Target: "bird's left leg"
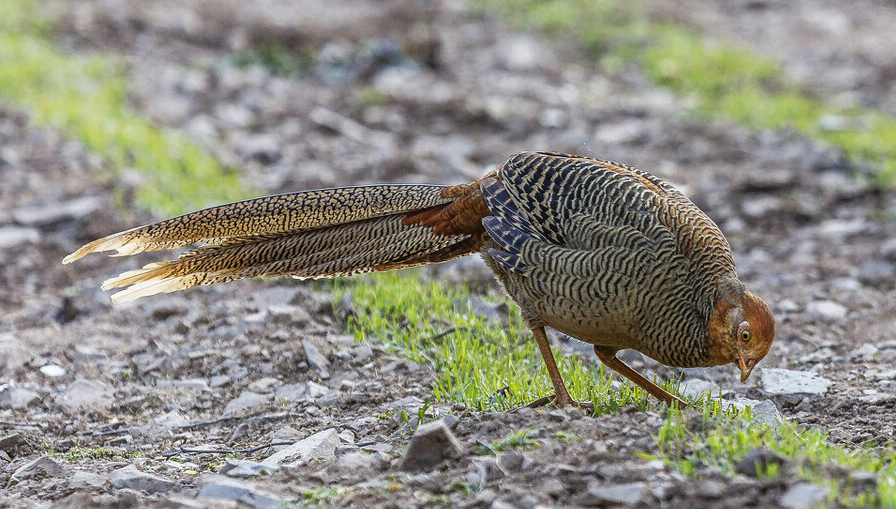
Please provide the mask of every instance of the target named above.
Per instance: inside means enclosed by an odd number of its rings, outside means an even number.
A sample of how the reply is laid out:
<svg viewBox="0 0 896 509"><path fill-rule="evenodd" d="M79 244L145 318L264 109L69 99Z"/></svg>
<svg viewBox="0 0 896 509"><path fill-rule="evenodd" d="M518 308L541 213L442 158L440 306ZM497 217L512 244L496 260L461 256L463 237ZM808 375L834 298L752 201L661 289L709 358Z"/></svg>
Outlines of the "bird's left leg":
<svg viewBox="0 0 896 509"><path fill-rule="evenodd" d="M671 406L673 402L678 404L682 408L687 407L686 403L658 386L636 371L622 361L616 355L619 349L594 345L594 351L602 363L628 379L652 395L659 400Z"/></svg>
<svg viewBox="0 0 896 509"><path fill-rule="evenodd" d="M550 404L557 407L570 406L570 405L593 410L593 404L574 400L569 393L565 385L556 363L547 337L543 326L537 327L532 325L531 329L545 363L555 391L554 395L541 398L529 404L528 407L536 407Z"/></svg>

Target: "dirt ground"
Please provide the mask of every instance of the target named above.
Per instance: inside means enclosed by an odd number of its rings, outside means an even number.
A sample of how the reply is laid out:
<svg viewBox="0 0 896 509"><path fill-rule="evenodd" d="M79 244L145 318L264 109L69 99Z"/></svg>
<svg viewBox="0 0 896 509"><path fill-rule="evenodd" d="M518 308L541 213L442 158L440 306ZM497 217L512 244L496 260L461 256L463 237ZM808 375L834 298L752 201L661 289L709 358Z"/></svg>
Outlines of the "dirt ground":
<svg viewBox="0 0 896 509"><path fill-rule="evenodd" d="M73 51L123 54L128 64L134 110L162 126L182 129L264 193L376 182L458 183L476 177L521 149L563 151L628 162L677 183L718 223L731 242L743 282L768 301L778 321L775 346L746 385L738 383L733 367L684 371L684 379L720 383L726 397L771 401L786 419L827 429L835 443L884 444L893 440L896 417L896 195L860 183L841 154L790 132L750 132L724 122L689 118L684 100L651 85L635 67L609 77L574 48L509 31L457 0L443 0L436 9L412 0L213 2L94 0L61 5L62 44ZM142 213L123 215L112 203L140 180L131 172L113 173L99 156L54 131L35 127L23 111L0 104L0 507L272 507L284 500L361 507L544 507L595 506L672 507L777 507L796 478L792 472L771 480L707 471L696 481L638 453L655 454L659 414L630 411L594 419L574 409L478 415L454 404L436 403L424 413L452 424L462 450L433 470L412 473L399 468L433 375L429 368L393 358L374 339L358 344L344 330L351 304L335 305L327 287L286 280L244 281L112 306L99 282L154 258L111 260L97 255L64 267L61 258L88 240L154 219ZM725 40L782 60L786 69L820 96L896 112L893 39L896 10L881 2L798 1L712 1L699 11L675 2L655 8ZM231 451L301 439L335 429L325 459L283 466L266 476L217 474ZM317 52L300 78L233 66L231 54L264 41ZM762 383L765 368L784 368L818 375L832 383L823 395L771 393ZM429 274L490 281L483 263L470 259ZM482 448L521 429L542 446L487 453ZM634 363L670 377L680 372L634 357ZM261 463L278 448L245 453L241 458Z"/></svg>

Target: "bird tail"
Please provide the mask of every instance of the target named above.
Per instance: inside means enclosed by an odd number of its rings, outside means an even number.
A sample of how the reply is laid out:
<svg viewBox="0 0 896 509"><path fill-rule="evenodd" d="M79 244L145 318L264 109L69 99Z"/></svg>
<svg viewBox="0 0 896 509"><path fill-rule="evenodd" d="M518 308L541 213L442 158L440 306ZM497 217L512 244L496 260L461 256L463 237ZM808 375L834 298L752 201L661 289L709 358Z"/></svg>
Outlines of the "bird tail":
<svg viewBox="0 0 896 509"><path fill-rule="evenodd" d="M103 283L102 289L126 288L112 296L113 302L124 302L151 295L248 277L286 275L302 278L328 278L443 261L470 253L478 248L482 237L474 233L435 233L433 227L407 218L423 215L429 217L450 206L457 199L442 186L426 185L377 185L308 191L268 196L205 209L118 233L89 243L63 259L66 265L92 252L117 251L111 256L125 256L150 251L171 249L199 244L174 260L150 263L142 268L126 272Z"/></svg>

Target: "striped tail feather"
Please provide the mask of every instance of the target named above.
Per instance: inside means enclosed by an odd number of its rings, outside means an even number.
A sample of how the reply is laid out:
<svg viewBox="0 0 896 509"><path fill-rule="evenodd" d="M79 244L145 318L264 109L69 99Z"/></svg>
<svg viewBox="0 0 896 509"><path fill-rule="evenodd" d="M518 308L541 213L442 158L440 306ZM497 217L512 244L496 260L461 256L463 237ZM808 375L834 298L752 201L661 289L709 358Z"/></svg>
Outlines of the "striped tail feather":
<svg viewBox="0 0 896 509"><path fill-rule="evenodd" d="M329 278L442 261L467 254L476 249L481 241L468 234L436 235L431 227L403 221L410 214L450 204L452 200L439 197L440 186L388 185L313 191L261 198L212 208L119 233L91 243L65 258L66 263L95 251L117 250L117 256L205 242L174 260L150 263L142 268L126 272L103 283L103 289L126 288L112 296L113 302L122 302L160 293L167 293L192 287L258 276L292 276L300 278ZM263 218L257 211L267 211Z"/></svg>
<svg viewBox="0 0 896 509"><path fill-rule="evenodd" d="M397 184L336 188L288 193L257 198L204 209L111 235L89 243L63 259L63 264L71 263L93 252L118 251L111 256L127 256L149 251L165 250L188 246L201 241L218 245L238 237L293 232L335 225L432 207L450 202L451 198L441 198L440 193L444 186L430 185L407 185Z"/></svg>

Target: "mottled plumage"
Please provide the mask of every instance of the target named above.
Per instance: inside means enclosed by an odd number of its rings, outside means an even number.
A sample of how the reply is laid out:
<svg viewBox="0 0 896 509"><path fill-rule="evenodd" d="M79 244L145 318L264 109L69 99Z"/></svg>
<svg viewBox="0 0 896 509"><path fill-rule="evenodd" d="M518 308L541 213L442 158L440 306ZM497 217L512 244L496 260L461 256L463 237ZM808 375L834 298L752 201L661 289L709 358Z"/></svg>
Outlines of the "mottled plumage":
<svg viewBox="0 0 896 509"><path fill-rule="evenodd" d="M559 375L543 329L547 325L593 345L599 359L665 402L679 401L615 358L616 351L630 347L668 365L687 367L734 363L740 367L743 380L765 355L774 337L774 321L764 301L746 291L738 279L729 245L715 223L674 187L651 174L617 163L553 153L519 153L478 181L456 186L386 185L331 189L284 194L215 207L119 233L88 244L63 260L66 264L91 252L117 250L120 255L201 244L173 261L153 263L104 282L104 289L128 287L112 297L117 301L258 275L287 275L305 278L334 277L442 261L479 251L521 310L536 338L556 391L554 404L573 404Z"/></svg>

